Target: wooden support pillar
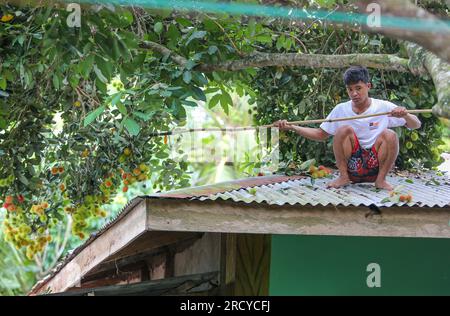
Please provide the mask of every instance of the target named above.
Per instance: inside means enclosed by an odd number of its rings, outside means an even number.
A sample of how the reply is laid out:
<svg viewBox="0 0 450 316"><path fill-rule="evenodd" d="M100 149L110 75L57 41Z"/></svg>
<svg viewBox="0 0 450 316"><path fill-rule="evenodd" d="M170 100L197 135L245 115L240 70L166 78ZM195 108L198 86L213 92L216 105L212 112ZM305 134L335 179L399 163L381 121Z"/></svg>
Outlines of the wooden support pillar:
<svg viewBox="0 0 450 316"><path fill-rule="evenodd" d="M269 290L270 257L271 253L271 235L263 234L226 234L222 234L221 247L220 290L220 295L239 295L252 296L269 295Z"/></svg>
<svg viewBox="0 0 450 316"><path fill-rule="evenodd" d="M168 247L168 249L166 253L165 268L164 278L169 278L174 277L175 265L175 252L173 248L174 247Z"/></svg>
<svg viewBox="0 0 450 316"><path fill-rule="evenodd" d="M219 295L234 295L235 270L236 266L236 240L237 234L227 233L222 233L221 236L220 266L219 277L219 285L220 283Z"/></svg>

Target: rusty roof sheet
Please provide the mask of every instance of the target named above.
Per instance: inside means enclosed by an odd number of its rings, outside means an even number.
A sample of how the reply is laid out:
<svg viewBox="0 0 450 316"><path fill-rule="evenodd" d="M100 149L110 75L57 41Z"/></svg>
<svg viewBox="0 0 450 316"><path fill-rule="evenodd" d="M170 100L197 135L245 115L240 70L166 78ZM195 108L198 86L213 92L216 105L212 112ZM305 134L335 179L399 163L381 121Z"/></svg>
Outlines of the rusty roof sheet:
<svg viewBox="0 0 450 316"><path fill-rule="evenodd" d="M234 190L238 190L243 188L266 185L304 178L304 176L294 176L274 175L269 176L259 177L253 177L208 185L185 188L162 193L157 193L149 196L160 198L162 197L167 198L181 198L185 199L195 197L206 196L210 196L218 193L225 192L230 192Z"/></svg>

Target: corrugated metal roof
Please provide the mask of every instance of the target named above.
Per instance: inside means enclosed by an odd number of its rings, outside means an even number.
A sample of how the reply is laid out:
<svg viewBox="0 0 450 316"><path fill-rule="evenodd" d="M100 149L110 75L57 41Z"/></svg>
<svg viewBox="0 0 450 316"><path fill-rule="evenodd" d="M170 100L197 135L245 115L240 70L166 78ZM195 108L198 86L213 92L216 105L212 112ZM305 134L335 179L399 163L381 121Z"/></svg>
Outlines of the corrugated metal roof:
<svg viewBox="0 0 450 316"><path fill-rule="evenodd" d="M290 204L310 205L314 206L319 205L367 206L372 205L388 207L395 205L404 205L407 203L401 202L382 202L382 200L389 196L389 192L375 188L373 184L366 183L356 184L352 184L342 188L337 189L331 188L326 188L326 183L331 180L324 178L320 179L316 179L313 186L309 178L300 178L302 179L290 180L285 182L254 186L253 191L248 187L230 191L223 192L195 198L201 200L232 200L236 202L252 203L253 202L279 205ZM413 206L444 207L450 205L450 186L448 178L433 176L439 185L424 179L413 179L412 183L405 181L409 178L404 178L397 176L388 176L388 182L395 186L402 186L399 191L406 194L409 193L413 196L413 201L407 205Z"/></svg>
<svg viewBox="0 0 450 316"><path fill-rule="evenodd" d="M326 184L331 180L327 178L316 179L313 186L309 177L303 176L267 176L265 177L256 177L204 186L184 189L151 195L156 198L170 198L193 199L202 201L209 200L231 200L236 202L255 203L264 203L276 205L295 204L316 206L321 205L363 206L375 205L379 207L385 207L405 205L405 202L381 202L390 195L388 191L375 188L373 184L369 183L352 184L338 189L326 188ZM409 206L445 207L450 205L450 177L443 175L439 175L431 171L423 174L402 173L389 175L386 180L395 187L401 186L399 191L405 194L410 193L413 199Z"/></svg>
<svg viewBox="0 0 450 316"><path fill-rule="evenodd" d="M160 198L162 197L167 198L180 198L184 199L188 198L204 196L209 196L218 193L231 191L236 190L243 188L258 186L276 183L284 182L286 181L304 178L304 176L294 176L274 175L269 176L257 177L252 177L208 185L199 186L180 189L162 193L157 193L149 196Z"/></svg>

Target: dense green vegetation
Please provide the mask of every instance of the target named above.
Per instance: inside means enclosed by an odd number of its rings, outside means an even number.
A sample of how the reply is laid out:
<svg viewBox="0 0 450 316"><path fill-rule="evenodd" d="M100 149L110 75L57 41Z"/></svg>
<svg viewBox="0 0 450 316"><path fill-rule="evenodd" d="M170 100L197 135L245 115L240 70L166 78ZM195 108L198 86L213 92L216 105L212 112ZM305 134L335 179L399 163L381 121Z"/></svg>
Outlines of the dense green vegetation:
<svg viewBox="0 0 450 316"><path fill-rule="evenodd" d="M356 30L325 27L322 21L299 23L263 18L234 17L226 15L191 14L117 7L113 12L105 7L98 11L82 6L81 27L72 27L67 22L71 14L63 5L43 7L20 7L2 4L0 11L0 197L3 207L0 277L2 294L17 294L26 291L39 273L44 274L67 249L75 245L99 226L118 193L140 192L144 190L167 190L187 186L190 180L188 161L170 159L167 137L153 137L152 133L186 125L186 107L195 107L204 102L209 108L221 107L224 115L234 114L232 95L250 98L254 124L266 124L282 118L293 120L324 117L339 102L347 98L341 78L342 69L281 67L252 67L231 71L202 69L201 65L216 65L221 62L241 59L257 52L274 53L324 54L331 55L357 53L393 54L408 59L405 49L396 41L379 35L367 35ZM433 83L428 76L414 76L410 73L373 69L372 74L374 87L372 96L387 99L410 108L431 108L437 101ZM422 116L424 124L420 131L398 130L402 144L399 166L406 168L419 166L432 167L438 165L443 126L435 116ZM333 165L333 159L329 144L311 143L303 139L283 135L281 142L281 153L286 163L314 158L324 164ZM30 269L17 272L16 268L28 265ZM251 175L252 166L247 164L244 171ZM331 6L335 1L317 1L325 5Z"/></svg>

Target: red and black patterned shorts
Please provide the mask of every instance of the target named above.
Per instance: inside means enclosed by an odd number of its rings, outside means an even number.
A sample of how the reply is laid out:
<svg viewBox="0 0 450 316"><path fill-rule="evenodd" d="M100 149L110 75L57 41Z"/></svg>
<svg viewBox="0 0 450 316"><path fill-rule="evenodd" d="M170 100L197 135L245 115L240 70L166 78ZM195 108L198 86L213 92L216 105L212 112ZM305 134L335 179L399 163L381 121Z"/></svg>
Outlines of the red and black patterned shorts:
<svg viewBox="0 0 450 316"><path fill-rule="evenodd" d="M351 181L356 183L361 182L373 182L376 180L379 170L378 155L374 144L370 149L365 149L361 147L358 139L355 133L354 136L354 145L351 156L348 162L347 166L349 177Z"/></svg>

